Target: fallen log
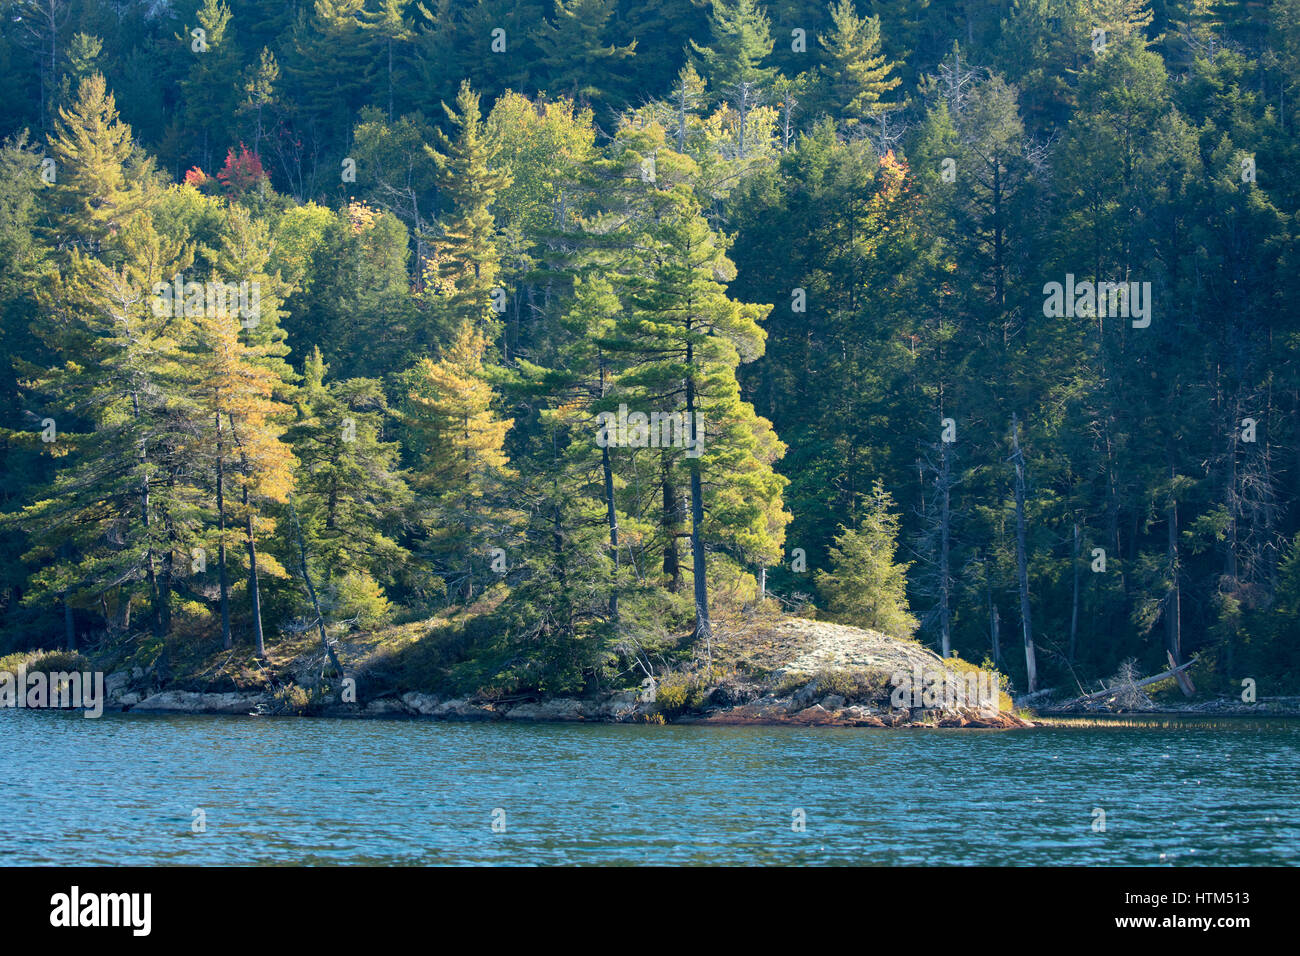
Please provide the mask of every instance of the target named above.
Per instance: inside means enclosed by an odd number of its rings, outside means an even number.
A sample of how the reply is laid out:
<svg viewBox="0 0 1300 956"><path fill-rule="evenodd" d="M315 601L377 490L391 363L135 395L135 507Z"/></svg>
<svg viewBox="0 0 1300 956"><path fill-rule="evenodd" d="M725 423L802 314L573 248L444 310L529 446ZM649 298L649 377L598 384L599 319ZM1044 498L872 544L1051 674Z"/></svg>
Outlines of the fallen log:
<svg viewBox="0 0 1300 956"><path fill-rule="evenodd" d="M1014 706L1018 707L1027 706L1032 706L1036 701L1050 697L1055 692L1055 688L1047 688L1023 695L1014 699Z"/></svg>
<svg viewBox="0 0 1300 956"><path fill-rule="evenodd" d="M1190 675L1179 671L1175 666L1176 662L1171 652L1167 651L1166 656L1171 669L1171 672L1184 696L1190 698L1194 696L1195 692L1195 687L1191 680Z"/></svg>
<svg viewBox="0 0 1300 956"><path fill-rule="evenodd" d="M1133 682L1132 687L1137 688L1153 684L1171 677L1177 678L1196 661L1194 656L1191 660L1152 676ZM1117 684L1103 690L1075 698L1056 705L1057 709L1102 698L1125 689L1126 684Z"/></svg>

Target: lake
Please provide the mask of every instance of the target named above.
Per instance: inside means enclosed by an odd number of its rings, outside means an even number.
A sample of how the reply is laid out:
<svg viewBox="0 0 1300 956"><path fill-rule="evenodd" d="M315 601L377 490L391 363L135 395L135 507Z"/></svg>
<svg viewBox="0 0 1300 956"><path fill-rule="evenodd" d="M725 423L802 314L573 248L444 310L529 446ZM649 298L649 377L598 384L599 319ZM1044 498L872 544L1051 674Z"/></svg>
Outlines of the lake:
<svg viewBox="0 0 1300 956"><path fill-rule="evenodd" d="M8 834L7 864L826 864L1219 865L1300 863L1300 723L1229 721L1220 729L1053 728L1016 731L898 730L494 723L112 715L92 721L70 712L0 709L0 814Z"/></svg>

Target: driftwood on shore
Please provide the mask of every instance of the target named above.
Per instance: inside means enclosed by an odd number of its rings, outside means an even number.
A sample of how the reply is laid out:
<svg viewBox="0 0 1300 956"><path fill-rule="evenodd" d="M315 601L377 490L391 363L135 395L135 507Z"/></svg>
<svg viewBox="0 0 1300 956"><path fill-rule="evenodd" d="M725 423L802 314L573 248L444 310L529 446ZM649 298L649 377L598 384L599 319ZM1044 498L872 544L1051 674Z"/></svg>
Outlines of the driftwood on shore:
<svg viewBox="0 0 1300 956"><path fill-rule="evenodd" d="M1172 667L1158 674L1129 683L1123 682L1093 693L1080 696L1058 704L1052 709L1064 709L1109 696L1130 688L1135 689L1150 685L1174 676L1185 695L1191 681L1185 677L1184 673L1197 659L1194 657L1180 665Z"/></svg>

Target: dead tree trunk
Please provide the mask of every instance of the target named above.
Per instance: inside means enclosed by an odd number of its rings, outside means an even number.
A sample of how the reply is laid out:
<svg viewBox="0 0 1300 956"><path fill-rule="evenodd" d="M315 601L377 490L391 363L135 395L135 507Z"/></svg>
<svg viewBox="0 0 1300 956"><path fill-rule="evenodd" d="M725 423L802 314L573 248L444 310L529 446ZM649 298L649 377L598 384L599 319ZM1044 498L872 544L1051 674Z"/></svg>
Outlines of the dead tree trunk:
<svg viewBox="0 0 1300 956"><path fill-rule="evenodd" d="M1167 650L1175 664L1181 661L1181 604L1177 506L1174 487L1175 471L1171 464L1171 484L1167 508L1168 544L1168 558L1171 583L1166 608Z"/></svg>
<svg viewBox="0 0 1300 956"><path fill-rule="evenodd" d="M945 659L951 656L950 567L950 512L951 462L949 442L941 442L941 474L940 569L940 618L942 655Z"/></svg>
<svg viewBox="0 0 1300 956"><path fill-rule="evenodd" d="M325 659L340 677L344 676L344 672L332 646L328 640L318 596L309 572L304 538L301 530L292 496L289 497L290 512L297 538L301 571L314 611ZM321 677L326 673L323 666Z"/></svg>
<svg viewBox="0 0 1300 956"><path fill-rule="evenodd" d="M1012 423L1013 461L1015 465L1015 495L1017 562L1028 688L1030 694L1038 689L1037 683L1036 662L1032 630L1027 569L1026 527L1025 510L1025 471L1023 455L1018 442L1018 419L1013 412Z"/></svg>
<svg viewBox="0 0 1300 956"><path fill-rule="evenodd" d="M1073 590L1068 659L1072 664L1075 660L1080 600L1080 572L1079 563L1080 541L1080 526L1075 522L1073 529L1072 562Z"/></svg>

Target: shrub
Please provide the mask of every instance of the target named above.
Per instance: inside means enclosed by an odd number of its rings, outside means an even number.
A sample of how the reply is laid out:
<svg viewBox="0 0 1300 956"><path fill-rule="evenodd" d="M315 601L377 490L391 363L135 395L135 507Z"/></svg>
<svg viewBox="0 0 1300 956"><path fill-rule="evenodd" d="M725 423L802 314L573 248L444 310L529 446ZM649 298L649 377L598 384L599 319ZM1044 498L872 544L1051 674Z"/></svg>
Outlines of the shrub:
<svg viewBox="0 0 1300 956"><path fill-rule="evenodd" d="M869 669L851 670L847 669L827 670L819 671L815 677L818 694L822 696L834 694L845 698L846 702L865 702L878 701L888 698L890 686L889 675L883 672Z"/></svg>
<svg viewBox="0 0 1300 956"><path fill-rule="evenodd" d="M656 712L665 717L671 717L703 706L710 688L721 676L721 672L717 667L690 671L671 672L655 678L655 698Z"/></svg>
<svg viewBox="0 0 1300 956"><path fill-rule="evenodd" d="M892 636L910 637L919 624L909 610L906 594L906 575L911 563L900 563L895 560L900 523L892 498L877 480L857 527L852 529L842 526L830 553L832 572L818 571L815 577L816 586L825 599L833 620L879 631Z"/></svg>
<svg viewBox="0 0 1300 956"><path fill-rule="evenodd" d="M89 671L93 670L91 662L84 656L78 652L72 651L53 651L39 656L27 664L27 671L58 672Z"/></svg>
<svg viewBox="0 0 1300 956"><path fill-rule="evenodd" d="M311 703L310 697L304 689L295 684L287 684L276 690L274 694L278 712L292 714L301 716L306 713Z"/></svg>
<svg viewBox="0 0 1300 956"><path fill-rule="evenodd" d="M342 619L355 619L359 628L363 630L373 630L386 625L391 621L393 614L392 606L378 583L365 572L346 572L335 585L335 614Z"/></svg>

